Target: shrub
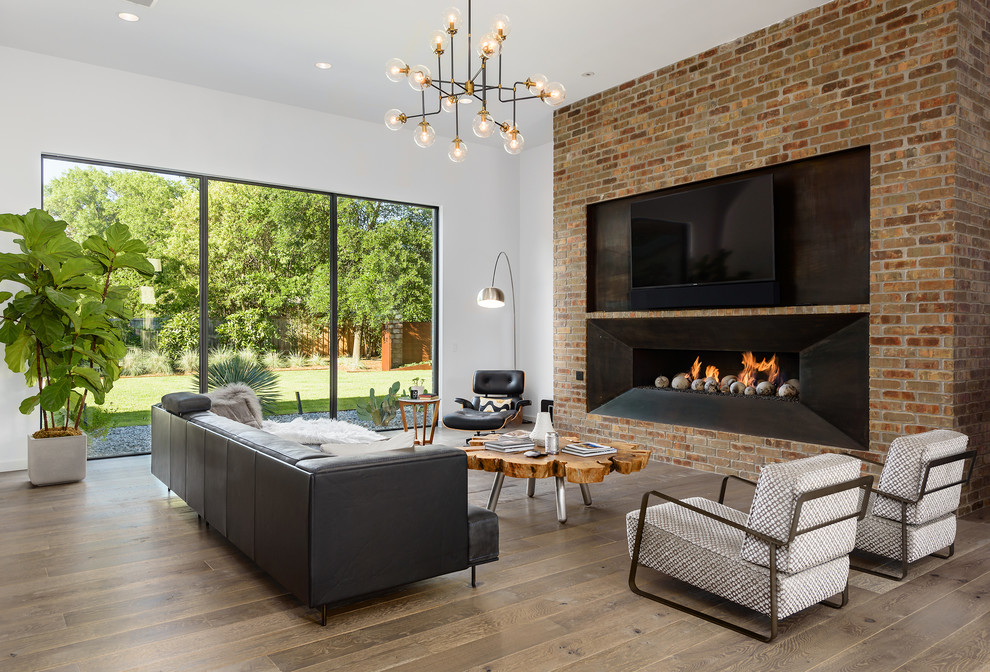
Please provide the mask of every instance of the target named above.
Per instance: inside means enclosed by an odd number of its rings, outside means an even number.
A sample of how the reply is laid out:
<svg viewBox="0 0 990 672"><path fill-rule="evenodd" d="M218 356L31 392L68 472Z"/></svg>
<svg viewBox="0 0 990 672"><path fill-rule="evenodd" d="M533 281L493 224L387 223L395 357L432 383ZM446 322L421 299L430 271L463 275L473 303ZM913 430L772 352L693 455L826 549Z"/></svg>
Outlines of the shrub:
<svg viewBox="0 0 990 672"><path fill-rule="evenodd" d="M223 364L228 362L235 358L237 354L232 348L222 346L211 350L208 352L208 362L211 364L215 363L219 364Z"/></svg>
<svg viewBox="0 0 990 672"><path fill-rule="evenodd" d="M237 352L237 356L246 361L249 361L257 364L260 360L257 352L250 348L242 348Z"/></svg>
<svg viewBox="0 0 990 672"><path fill-rule="evenodd" d="M261 356L261 361L267 368L272 369L282 368L284 366L285 362L281 354L277 351L268 351Z"/></svg>
<svg viewBox="0 0 990 672"><path fill-rule="evenodd" d="M176 314L165 323L158 332L157 340L158 350L173 358L188 350L197 350L199 346L199 328L198 311L188 310Z"/></svg>
<svg viewBox="0 0 990 672"><path fill-rule="evenodd" d="M199 353L195 350L184 350L176 359L176 368L186 374L191 374L198 370L199 364Z"/></svg>
<svg viewBox="0 0 990 672"><path fill-rule="evenodd" d="M290 367L295 368L301 368L306 366L307 358L304 354L298 351L292 351L287 357L287 362Z"/></svg>
<svg viewBox="0 0 990 672"><path fill-rule="evenodd" d="M316 353L313 353L306 358L306 365L310 367L320 367L325 366L327 362L326 358Z"/></svg>
<svg viewBox="0 0 990 672"><path fill-rule="evenodd" d="M148 372L147 364L144 351L136 347L129 347L125 355L121 361L121 374L124 376L137 376Z"/></svg>
<svg viewBox="0 0 990 672"><path fill-rule="evenodd" d="M209 361L207 376L207 388L211 390L234 383L243 383L252 389L258 397L263 409L267 413L272 413L278 396L277 387L277 375L255 361L245 360L234 352L231 357L220 361ZM199 373L194 376L193 390L199 390Z"/></svg>
<svg viewBox="0 0 990 672"><path fill-rule="evenodd" d="M236 349L250 349L255 352L260 352L271 347L276 337L276 330L274 324L261 309L252 308L240 311L227 316L223 323L216 327L216 334L222 343Z"/></svg>
<svg viewBox="0 0 990 672"><path fill-rule="evenodd" d="M169 375L173 374L174 370L171 357L165 354L155 350L144 351L145 366L148 373L156 374Z"/></svg>

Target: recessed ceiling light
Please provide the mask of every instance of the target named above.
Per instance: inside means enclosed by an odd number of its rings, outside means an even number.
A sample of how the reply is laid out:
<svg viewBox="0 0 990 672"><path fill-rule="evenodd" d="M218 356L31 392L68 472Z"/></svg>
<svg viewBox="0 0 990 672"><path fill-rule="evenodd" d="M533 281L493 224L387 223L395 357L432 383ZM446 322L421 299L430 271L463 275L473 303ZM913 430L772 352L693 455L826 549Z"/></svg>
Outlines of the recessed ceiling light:
<svg viewBox="0 0 990 672"><path fill-rule="evenodd" d="M120 12L117 17L122 20L128 22L137 22L141 18L132 13L126 12Z"/></svg>
<svg viewBox="0 0 990 672"><path fill-rule="evenodd" d="M593 71L588 71L581 73L580 77L589 78L594 76L597 74Z"/></svg>
<svg viewBox="0 0 990 672"><path fill-rule="evenodd" d="M326 70L331 68L332 66L333 65L327 62L317 62L316 64L315 62L315 67L319 69Z"/></svg>

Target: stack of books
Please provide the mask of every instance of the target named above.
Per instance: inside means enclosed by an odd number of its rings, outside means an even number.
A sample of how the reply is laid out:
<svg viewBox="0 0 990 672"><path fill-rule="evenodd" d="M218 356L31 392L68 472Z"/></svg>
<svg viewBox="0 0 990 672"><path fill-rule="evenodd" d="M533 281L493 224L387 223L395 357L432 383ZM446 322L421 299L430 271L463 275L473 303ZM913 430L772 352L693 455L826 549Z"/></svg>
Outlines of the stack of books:
<svg viewBox="0 0 990 672"><path fill-rule="evenodd" d="M569 444L561 450L562 452L573 455L586 457L613 454L617 452L616 448L592 442L579 442Z"/></svg>
<svg viewBox="0 0 990 672"><path fill-rule="evenodd" d="M503 435L497 440L485 442L485 449L509 453L522 452L534 449L535 445L532 439L525 437L511 437Z"/></svg>

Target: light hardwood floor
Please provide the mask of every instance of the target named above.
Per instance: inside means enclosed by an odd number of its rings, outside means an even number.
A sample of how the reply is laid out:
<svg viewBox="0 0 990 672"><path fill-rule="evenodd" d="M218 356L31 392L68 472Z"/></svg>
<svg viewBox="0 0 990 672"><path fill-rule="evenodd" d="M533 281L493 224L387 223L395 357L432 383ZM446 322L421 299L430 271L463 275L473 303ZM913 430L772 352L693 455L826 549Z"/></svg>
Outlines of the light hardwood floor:
<svg viewBox="0 0 990 672"><path fill-rule="evenodd" d="M849 605L838 612L818 605L782 622L780 638L768 646L633 595L628 589L624 517L647 489L660 488L680 496L711 495L716 476L657 463L636 475L614 475L592 488L594 505L584 507L577 486L568 486L569 522L557 524L551 481L539 481L535 498L526 498L524 482L507 479L500 501L501 561L478 568L479 587L471 589L468 570L425 581L331 612L327 628L318 626L318 613L299 604L218 535L199 523L195 514L150 475L148 456L90 462L88 478L81 484L31 489L23 472L0 474L0 671L233 670L462 671L466 670L577 671L866 670L870 671L990 670L990 526L980 514L960 522L956 556L946 561L926 560L901 584L854 573ZM654 588L671 590L693 604L756 625L764 624L749 612L642 569L640 578ZM470 499L484 505L492 475L470 472ZM741 491L729 503L746 507L748 494Z"/></svg>

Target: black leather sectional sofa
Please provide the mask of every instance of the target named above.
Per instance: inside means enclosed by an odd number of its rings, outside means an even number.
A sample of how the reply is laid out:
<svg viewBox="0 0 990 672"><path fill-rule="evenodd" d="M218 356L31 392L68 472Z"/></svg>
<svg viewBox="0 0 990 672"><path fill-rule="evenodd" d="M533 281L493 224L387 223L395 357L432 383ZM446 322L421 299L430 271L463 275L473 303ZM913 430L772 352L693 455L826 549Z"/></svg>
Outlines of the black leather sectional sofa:
<svg viewBox="0 0 990 672"><path fill-rule="evenodd" d="M321 609L324 626L328 607L427 578L471 568L473 585L475 566L498 559L498 518L493 512L467 503L466 453L456 448L430 446L337 457L210 413L210 398L192 393L167 394L152 410L152 473L226 538L302 602Z"/></svg>

